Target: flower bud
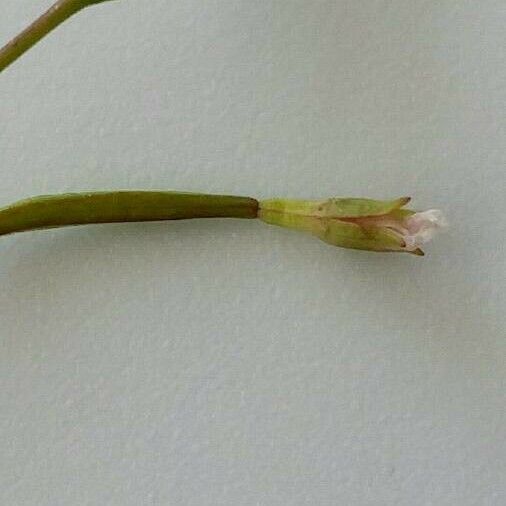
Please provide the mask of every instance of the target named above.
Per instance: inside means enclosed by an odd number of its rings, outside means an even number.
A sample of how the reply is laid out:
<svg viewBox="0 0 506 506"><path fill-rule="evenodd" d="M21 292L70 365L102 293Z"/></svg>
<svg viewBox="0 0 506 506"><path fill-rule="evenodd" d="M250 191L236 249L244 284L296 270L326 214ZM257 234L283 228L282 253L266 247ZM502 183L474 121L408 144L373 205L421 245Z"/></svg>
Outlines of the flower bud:
<svg viewBox="0 0 506 506"><path fill-rule="evenodd" d="M436 231L446 225L443 214L437 210L418 212L403 208L411 199L406 197L390 201L383 201L359 198L334 198L318 201L274 199L260 202L258 217L267 223L308 232L318 237L325 242L338 247L384 252L406 252L417 255L424 255L419 246L431 240Z"/></svg>

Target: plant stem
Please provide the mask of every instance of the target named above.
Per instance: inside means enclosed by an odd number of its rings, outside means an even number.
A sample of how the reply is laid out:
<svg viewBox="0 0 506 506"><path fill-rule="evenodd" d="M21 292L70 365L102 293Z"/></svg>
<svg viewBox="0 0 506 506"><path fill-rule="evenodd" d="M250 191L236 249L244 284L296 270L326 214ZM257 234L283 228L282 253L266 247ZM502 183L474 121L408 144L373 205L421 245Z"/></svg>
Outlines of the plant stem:
<svg viewBox="0 0 506 506"><path fill-rule="evenodd" d="M109 0L59 0L34 22L2 48L0 50L0 73L33 46L54 29L74 14L86 7L95 4L104 2Z"/></svg>
<svg viewBox="0 0 506 506"><path fill-rule="evenodd" d="M0 235L39 229L99 223L157 221L199 218L217 218L221 217L253 219L257 217L259 203L255 199L246 197L215 195L166 191L115 191L111 192L76 193L35 197L17 202L0 210Z"/></svg>

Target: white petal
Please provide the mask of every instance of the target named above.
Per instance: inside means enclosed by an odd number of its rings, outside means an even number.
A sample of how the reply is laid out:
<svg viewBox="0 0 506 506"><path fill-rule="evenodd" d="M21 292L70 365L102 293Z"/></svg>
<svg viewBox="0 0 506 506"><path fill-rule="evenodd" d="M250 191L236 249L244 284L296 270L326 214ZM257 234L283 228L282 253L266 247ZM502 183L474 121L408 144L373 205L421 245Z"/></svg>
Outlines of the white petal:
<svg viewBox="0 0 506 506"><path fill-rule="evenodd" d="M429 242L440 229L449 226L446 219L441 211L436 209L432 209L424 212L416 213L405 220L405 224L408 232L404 237L407 250L413 250L423 244Z"/></svg>

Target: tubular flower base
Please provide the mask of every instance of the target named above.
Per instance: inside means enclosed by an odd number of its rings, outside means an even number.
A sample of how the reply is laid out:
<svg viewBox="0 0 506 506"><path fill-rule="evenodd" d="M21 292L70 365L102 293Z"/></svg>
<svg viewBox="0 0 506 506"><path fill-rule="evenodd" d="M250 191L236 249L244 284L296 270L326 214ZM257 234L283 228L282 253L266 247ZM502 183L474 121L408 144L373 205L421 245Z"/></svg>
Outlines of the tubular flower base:
<svg viewBox="0 0 506 506"><path fill-rule="evenodd" d="M356 198L333 198L322 201L277 199L260 201L249 197L214 195L168 191L113 191L108 192L94 192L41 196L20 201L0 209L0 235L40 229L89 224L128 222L178 220L196 218L228 218L259 219L267 223L307 232L334 246L381 252L406 252L417 255L424 255L420 247L431 239L436 231L447 224L440 210L417 212L403 208L411 199L403 198L391 201L384 201Z"/></svg>

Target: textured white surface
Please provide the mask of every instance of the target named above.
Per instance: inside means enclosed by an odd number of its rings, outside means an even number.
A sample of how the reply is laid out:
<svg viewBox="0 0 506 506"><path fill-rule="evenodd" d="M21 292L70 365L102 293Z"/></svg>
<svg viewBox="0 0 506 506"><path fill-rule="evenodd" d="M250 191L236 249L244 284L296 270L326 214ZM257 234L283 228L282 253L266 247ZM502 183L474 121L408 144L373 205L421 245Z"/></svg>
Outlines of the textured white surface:
<svg viewBox="0 0 506 506"><path fill-rule="evenodd" d="M0 504L10 505L380 505L495 506L506 504L505 170L506 166L506 5L504 0L416 1L312 1L124 0L91 8L71 20L0 76L0 202L5 203L34 194L72 190L122 188L169 188L245 194L259 197L356 195L383 198L413 194L415 206L443 208L453 227L430 246L424 259L337 250L303 235L252 222L218 221L166 224L100 226L25 234L0 240ZM2 0L0 38L4 42L50 4L47 0Z"/></svg>

